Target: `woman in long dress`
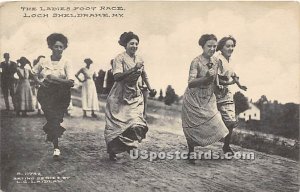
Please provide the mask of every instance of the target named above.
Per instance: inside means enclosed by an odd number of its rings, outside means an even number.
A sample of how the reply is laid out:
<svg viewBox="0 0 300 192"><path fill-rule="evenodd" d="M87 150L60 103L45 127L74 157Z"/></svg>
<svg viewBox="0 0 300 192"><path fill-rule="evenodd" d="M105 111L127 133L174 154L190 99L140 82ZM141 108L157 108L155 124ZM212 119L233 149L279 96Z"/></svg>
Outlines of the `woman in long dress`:
<svg viewBox="0 0 300 192"><path fill-rule="evenodd" d="M53 33L47 37L47 41L48 45L52 52L52 56L40 60L38 64L33 67L34 77L36 81L40 86L38 90L37 98L40 103L46 119L47 121L43 128L44 131L47 135L47 140L53 143L54 148L53 157L57 157L61 154L58 143L58 139L63 133L66 129L60 125L63 121L64 114L66 111L69 105L71 97L71 89L74 85L73 75L70 62L62 56L63 51L67 48L68 44L68 39L63 34L57 33Z"/></svg>
<svg viewBox="0 0 300 192"><path fill-rule="evenodd" d="M217 45L217 39L215 35L211 34L204 34L199 40L199 44L203 50L202 54L196 57L192 62L190 66L189 74L188 87L185 92L183 97L182 116L182 124L184 133L187 140L189 151L189 158L194 149L195 146L206 146L216 142L228 134L228 131L217 108L216 98L214 92L217 75L218 65L218 60L213 56ZM195 162L191 159L192 162Z"/></svg>
<svg viewBox="0 0 300 192"><path fill-rule="evenodd" d="M90 68L90 65L94 62L90 59L88 58L83 61L86 63L86 67L81 68L75 75L76 78L81 82L82 82L82 94L81 92L82 102L83 116L86 117L87 117L86 111L91 111L91 116L93 117L97 117L97 114L96 116L95 111L99 111L99 105L98 98L96 90L96 87L93 79L94 73ZM81 74L83 74L84 78L83 80L79 78L80 73Z"/></svg>
<svg viewBox="0 0 300 192"><path fill-rule="evenodd" d="M150 86L146 73L143 60L136 52L138 48L139 41L139 37L135 34L131 32L125 32L120 37L119 44L124 47L126 51L120 54L114 59L113 66L113 71L115 82L108 96L105 112L106 116L105 138L107 145L107 151L111 160L116 160L116 154L126 151L129 152L131 149L136 148L135 141L141 142L146 136L148 129L147 123L143 116L144 106L143 95L138 85L139 76L144 81L151 93L156 91Z"/></svg>
<svg viewBox="0 0 300 192"><path fill-rule="evenodd" d="M218 72L220 86L222 84L224 88L220 91L217 90L215 93L216 94L218 110L220 111L223 120L225 124L229 131L227 135L224 140L223 152L228 154L233 155L234 153L230 147L230 142L232 133L234 128L238 126L237 120L235 112L235 106L232 93L229 85L237 84L239 88L245 91L247 90L247 87L240 84L239 79L236 73L234 72L231 60L231 56L236 45L236 39L231 36L227 36L229 37L224 37L218 42L217 51L221 51L216 55L220 62L220 66Z"/></svg>
<svg viewBox="0 0 300 192"><path fill-rule="evenodd" d="M19 79L16 90L15 97L16 112L18 117L22 111L22 116L27 116L27 112L31 112L34 111L33 100L33 96L32 91L30 85L29 78L31 69L26 68L25 65L30 63L28 59L24 57L22 57L17 61L20 63L20 67L17 68L17 73L19 77Z"/></svg>

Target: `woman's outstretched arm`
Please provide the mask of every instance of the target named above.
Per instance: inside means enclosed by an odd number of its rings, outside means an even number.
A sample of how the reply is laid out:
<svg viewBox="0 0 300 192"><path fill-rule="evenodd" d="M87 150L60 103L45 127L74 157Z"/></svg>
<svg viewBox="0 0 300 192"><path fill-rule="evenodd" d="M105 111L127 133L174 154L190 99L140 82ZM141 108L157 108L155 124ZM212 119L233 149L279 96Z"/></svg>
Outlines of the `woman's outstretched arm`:
<svg viewBox="0 0 300 192"><path fill-rule="evenodd" d="M75 77L79 80L77 81L82 82L84 81L80 79L79 76L82 72L82 69L80 69L75 75Z"/></svg>

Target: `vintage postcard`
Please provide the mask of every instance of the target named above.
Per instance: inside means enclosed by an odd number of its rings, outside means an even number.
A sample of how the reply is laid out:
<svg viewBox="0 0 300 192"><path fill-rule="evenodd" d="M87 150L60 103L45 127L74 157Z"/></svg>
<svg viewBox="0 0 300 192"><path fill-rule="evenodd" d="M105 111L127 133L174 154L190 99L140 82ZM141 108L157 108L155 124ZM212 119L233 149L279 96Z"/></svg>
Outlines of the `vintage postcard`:
<svg viewBox="0 0 300 192"><path fill-rule="evenodd" d="M15 1L11 2L1 2L0 15L1 94L0 98L1 120L1 190L5 192L94 191L287 191L299 191L299 106L300 20L299 1L269 1L265 2L251 1L55 1Z"/></svg>

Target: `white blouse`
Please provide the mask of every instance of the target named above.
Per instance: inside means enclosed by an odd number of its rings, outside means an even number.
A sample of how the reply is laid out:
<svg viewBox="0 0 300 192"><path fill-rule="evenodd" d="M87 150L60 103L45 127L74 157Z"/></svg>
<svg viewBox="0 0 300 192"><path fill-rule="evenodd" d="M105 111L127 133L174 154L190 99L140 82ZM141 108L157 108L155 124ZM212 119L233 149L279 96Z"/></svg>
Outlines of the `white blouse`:
<svg viewBox="0 0 300 192"><path fill-rule="evenodd" d="M33 74L37 74L39 77L39 79L46 79L48 75L52 75L59 78L64 79L73 79L73 75L72 68L70 62L62 57L60 60L61 61L51 61L50 57L46 58L44 58L40 59L39 63L34 66L32 70Z"/></svg>
<svg viewBox="0 0 300 192"><path fill-rule="evenodd" d="M236 76L236 73L234 71L234 67L233 67L231 59L229 59L229 61L220 53L222 52L217 52L216 57L221 61L220 64L218 72L219 75L223 76L227 76L229 80L230 79L232 79L230 78Z"/></svg>

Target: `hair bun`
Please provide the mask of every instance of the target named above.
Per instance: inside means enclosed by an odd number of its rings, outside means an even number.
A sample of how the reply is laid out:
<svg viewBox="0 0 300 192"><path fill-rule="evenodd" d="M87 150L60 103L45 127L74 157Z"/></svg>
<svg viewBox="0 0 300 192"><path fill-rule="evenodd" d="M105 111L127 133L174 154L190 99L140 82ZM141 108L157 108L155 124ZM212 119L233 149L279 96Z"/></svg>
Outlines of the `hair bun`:
<svg viewBox="0 0 300 192"><path fill-rule="evenodd" d="M130 32L124 32L120 37L118 42L121 46L126 47L127 44L130 40L135 39L139 42L139 37L135 34L133 32L129 31Z"/></svg>
<svg viewBox="0 0 300 192"><path fill-rule="evenodd" d="M90 64L94 62L89 58L85 58L87 59L84 59L84 61L86 64Z"/></svg>

